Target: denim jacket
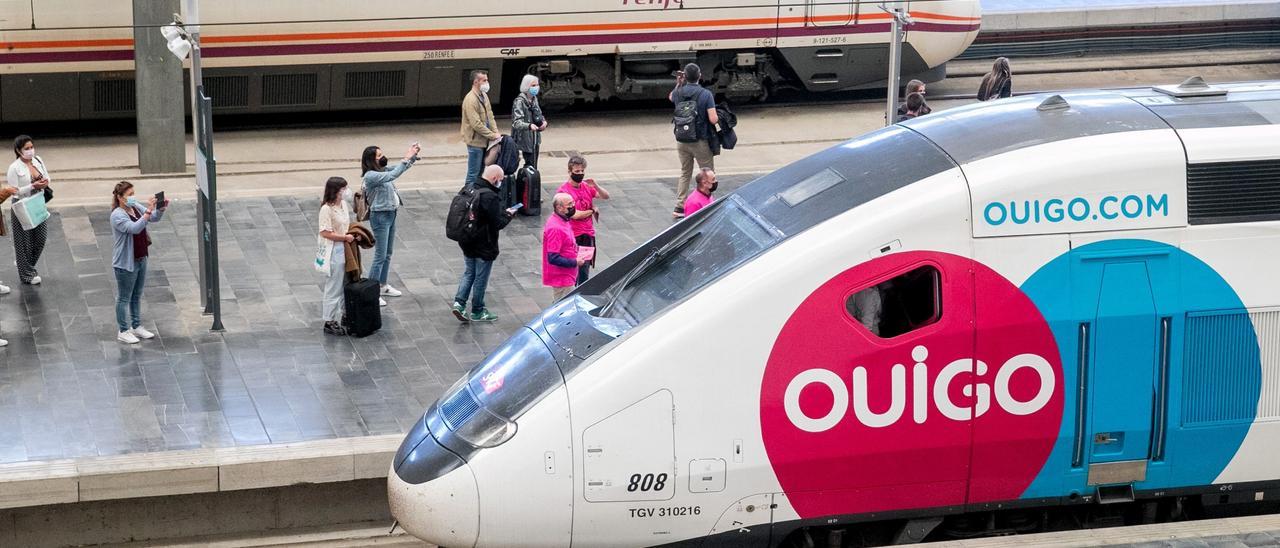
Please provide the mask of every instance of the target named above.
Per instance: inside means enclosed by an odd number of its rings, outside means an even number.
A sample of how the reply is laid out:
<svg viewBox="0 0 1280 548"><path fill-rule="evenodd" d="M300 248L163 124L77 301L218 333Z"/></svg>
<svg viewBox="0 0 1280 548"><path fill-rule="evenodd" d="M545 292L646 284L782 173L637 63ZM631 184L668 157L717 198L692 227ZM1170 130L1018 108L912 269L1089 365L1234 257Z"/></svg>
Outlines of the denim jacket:
<svg viewBox="0 0 1280 548"><path fill-rule="evenodd" d="M383 171L369 171L362 176L365 194L369 204L370 211L394 211L401 205L397 198L398 194L395 185L395 180L412 166L412 162L403 161Z"/></svg>
<svg viewBox="0 0 1280 548"><path fill-rule="evenodd" d="M142 216L136 221L131 219L124 209L117 207L110 213L110 219L113 230L113 267L130 272L134 271L136 267L133 245L133 236L140 233L147 228L148 224L160 221L165 213L158 209L152 212L150 216ZM145 206L134 206L135 213L142 214L145 210Z"/></svg>

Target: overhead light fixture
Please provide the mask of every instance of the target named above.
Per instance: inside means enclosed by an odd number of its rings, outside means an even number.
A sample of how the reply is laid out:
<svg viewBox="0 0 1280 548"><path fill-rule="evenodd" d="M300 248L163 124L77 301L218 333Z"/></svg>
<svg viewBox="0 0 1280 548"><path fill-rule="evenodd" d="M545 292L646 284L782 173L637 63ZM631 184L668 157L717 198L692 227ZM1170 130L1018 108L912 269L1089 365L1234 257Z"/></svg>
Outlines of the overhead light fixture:
<svg viewBox="0 0 1280 548"><path fill-rule="evenodd" d="M178 37L179 38L170 40L167 45L169 51L179 59L182 60L186 59L192 49L192 44L185 39Z"/></svg>
<svg viewBox="0 0 1280 548"><path fill-rule="evenodd" d="M182 36L182 31L176 23L161 27L160 31L163 37L168 41L172 41Z"/></svg>

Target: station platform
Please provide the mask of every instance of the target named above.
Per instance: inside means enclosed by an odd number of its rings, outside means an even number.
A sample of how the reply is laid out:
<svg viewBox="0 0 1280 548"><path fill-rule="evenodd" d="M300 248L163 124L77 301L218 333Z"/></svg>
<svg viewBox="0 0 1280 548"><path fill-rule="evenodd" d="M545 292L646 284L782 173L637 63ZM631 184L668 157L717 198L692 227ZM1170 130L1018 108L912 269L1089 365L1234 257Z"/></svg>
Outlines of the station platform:
<svg viewBox="0 0 1280 548"><path fill-rule="evenodd" d="M0 510L83 502L244 490L384 477L402 432L463 372L551 302L550 290L541 286L538 256L541 218L519 218L505 231L488 292L488 307L502 319L491 325L461 325L446 310L463 263L455 244L443 238L443 215L465 169L455 120L218 132L224 333L213 333L199 306L192 175L141 175L134 164L136 145L129 137L37 138L57 190L39 287L21 286L14 279L12 247L0 239L0 278L15 290L0 298L0 335L11 343L0 351ZM413 140L424 143L423 160L399 184L406 206L400 216L390 283L406 294L388 299L382 332L364 339L329 337L320 332L320 277L311 269L319 196L325 178L336 174L356 182L359 150L379 143L393 159ZM605 266L670 224L675 167L667 108L656 111L553 117L541 160L547 202L570 153L586 154L589 174L608 187L615 199L601 203L600 261ZM717 158L723 195L759 174L883 125L880 103L834 102L805 105L759 105L740 108L739 147ZM145 325L160 337L131 347L115 342L110 229L106 221L111 186L120 179L134 180L142 194L163 190L176 201L164 220L152 227L152 263L144 299ZM1077 77L1070 88L1181 82L1182 72L1153 70ZM1222 70L1204 75L1211 80L1280 77L1276 64L1263 76ZM1023 78L1023 90L1056 80ZM932 102L938 111L967 101ZM0 518L0 542L8 523Z"/></svg>

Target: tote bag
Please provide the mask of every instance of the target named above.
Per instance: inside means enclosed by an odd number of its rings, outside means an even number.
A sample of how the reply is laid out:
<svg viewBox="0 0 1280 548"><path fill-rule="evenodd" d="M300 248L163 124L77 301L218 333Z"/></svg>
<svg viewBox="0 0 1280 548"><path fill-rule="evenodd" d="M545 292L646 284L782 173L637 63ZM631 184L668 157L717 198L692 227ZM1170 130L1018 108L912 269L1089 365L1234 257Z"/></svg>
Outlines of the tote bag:
<svg viewBox="0 0 1280 548"><path fill-rule="evenodd" d="M335 243L331 240L321 237L318 242L314 265L315 270L327 276L331 274L331 268L330 261Z"/></svg>
<svg viewBox="0 0 1280 548"><path fill-rule="evenodd" d="M46 221L49 217L44 195L43 193L36 193L31 196L23 199L14 204L14 213L22 228L29 231L39 226Z"/></svg>

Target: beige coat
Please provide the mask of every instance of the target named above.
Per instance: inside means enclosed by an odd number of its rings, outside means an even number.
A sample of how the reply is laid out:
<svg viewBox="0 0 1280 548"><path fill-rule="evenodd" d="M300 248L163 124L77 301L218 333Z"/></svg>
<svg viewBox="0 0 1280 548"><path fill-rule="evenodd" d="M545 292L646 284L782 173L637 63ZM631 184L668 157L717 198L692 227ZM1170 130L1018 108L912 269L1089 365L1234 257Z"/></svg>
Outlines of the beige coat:
<svg viewBox="0 0 1280 548"><path fill-rule="evenodd" d="M500 136L495 118L487 96L473 91L465 96L462 106L461 140L470 147L486 148L489 141L496 139Z"/></svg>
<svg viewBox="0 0 1280 548"><path fill-rule="evenodd" d="M16 187L0 184L0 203L6 201L19 191ZM0 214L0 236L4 236L7 235L7 230L5 225L4 216Z"/></svg>

